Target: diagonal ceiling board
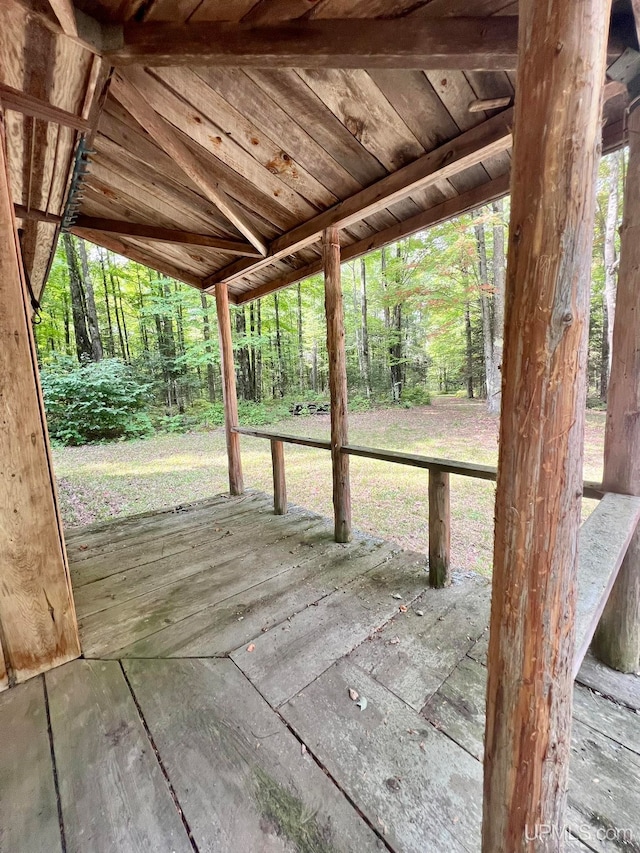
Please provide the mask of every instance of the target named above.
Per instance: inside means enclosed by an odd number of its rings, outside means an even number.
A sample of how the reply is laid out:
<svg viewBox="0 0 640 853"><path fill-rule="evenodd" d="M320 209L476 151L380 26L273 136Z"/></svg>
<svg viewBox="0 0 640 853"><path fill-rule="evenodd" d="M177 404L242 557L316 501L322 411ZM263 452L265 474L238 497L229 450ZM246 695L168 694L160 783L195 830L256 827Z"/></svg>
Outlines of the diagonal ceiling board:
<svg viewBox="0 0 640 853"><path fill-rule="evenodd" d="M238 229L261 253L266 254L267 247L262 237L253 229L246 216L228 196L202 164L181 140L173 129L148 104L143 93L139 92L132 84L124 81L120 76L116 75L111 86L112 93L140 124L202 191Z"/></svg>
<svg viewBox="0 0 640 853"><path fill-rule="evenodd" d="M492 182L479 186L468 192L450 199L438 205L388 229L373 235L369 238L350 245L344 248L341 253L341 262L346 262L414 233L469 211L507 194L509 190L509 176L505 175ZM321 258L306 265L300 266L249 290L236 294L231 290L237 302L241 304L270 293L322 272L323 263Z"/></svg>
<svg viewBox="0 0 640 853"><path fill-rule="evenodd" d="M345 227L364 218L370 213L384 208L410 195L414 191L455 175L478 164L491 155L507 149L511 146L511 136L512 110L507 110L401 169L395 172L309 221L276 239L270 246L270 256L254 264L239 261L212 275L204 282L207 288L221 281L230 281L250 270L267 265L274 260L296 252L300 248L319 239L323 230L329 227Z"/></svg>

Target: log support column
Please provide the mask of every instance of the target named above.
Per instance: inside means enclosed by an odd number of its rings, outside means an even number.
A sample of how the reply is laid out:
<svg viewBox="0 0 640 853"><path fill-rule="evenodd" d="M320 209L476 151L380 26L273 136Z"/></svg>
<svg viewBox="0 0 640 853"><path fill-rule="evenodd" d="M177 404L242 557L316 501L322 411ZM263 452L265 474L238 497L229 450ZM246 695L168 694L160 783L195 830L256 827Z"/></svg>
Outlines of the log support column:
<svg viewBox="0 0 640 853"><path fill-rule="evenodd" d="M628 122L629 138L629 161L626 179L623 221L621 231L620 257L606 423L603 482L606 490L640 496L640 196L640 109L637 102ZM596 656L606 664L623 672L636 672L640 667L640 528L632 540L594 638L593 647Z"/></svg>
<svg viewBox="0 0 640 853"><path fill-rule="evenodd" d="M578 530L580 522L589 294L596 172L599 152L600 105L611 0L548 0L519 0L519 55L511 186L511 216L506 295L506 321L489 656L484 775L483 853L549 853L563 850L564 815L570 747Z"/></svg>
<svg viewBox="0 0 640 853"><path fill-rule="evenodd" d="M7 168L3 117L0 109L0 599L0 689L78 657L80 650L71 586L56 493L25 284L16 232Z"/></svg>
<svg viewBox="0 0 640 853"><path fill-rule="evenodd" d="M333 499L336 542L345 543L351 539L351 504L349 470L349 456L341 452L340 448L348 443L348 406L343 306L341 279L339 231L335 228L328 228L323 235L323 252L325 287L325 307L327 327L327 345L329 365L329 383L331 407L331 446L333 481Z"/></svg>
<svg viewBox="0 0 640 853"><path fill-rule="evenodd" d="M240 452L240 438L238 433L234 432L234 428L238 426L238 412L230 311L227 284L221 283L216 285L215 292L219 336L225 424L229 474L229 489L231 495L242 495L244 490L241 459Z"/></svg>

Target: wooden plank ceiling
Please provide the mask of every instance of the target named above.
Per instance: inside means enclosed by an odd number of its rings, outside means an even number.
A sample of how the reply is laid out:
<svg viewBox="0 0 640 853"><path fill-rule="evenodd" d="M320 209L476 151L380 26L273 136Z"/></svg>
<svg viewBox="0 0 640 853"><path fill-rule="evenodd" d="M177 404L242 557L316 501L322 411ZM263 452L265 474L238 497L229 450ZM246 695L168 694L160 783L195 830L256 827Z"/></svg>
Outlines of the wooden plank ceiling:
<svg viewBox="0 0 640 853"><path fill-rule="evenodd" d="M0 28L0 84L25 92L96 124L88 173L83 182L74 233L197 287L212 290L217 282L228 281L231 300L243 302L320 271L320 233L326 225L339 224L344 260L506 193L509 184L511 107L514 98L513 39L517 3L494 0L174 0L79 0L78 7L104 25L126 25L103 33L102 60L74 37L67 4L59 0L46 11L28 0L7 0L1 13L12 25ZM14 198L25 218L25 258L36 292L41 288L69 186L71 159L81 130L14 111L0 87L0 100L5 100ZM390 54L384 43L368 64L359 45L333 48L334 57L315 52L307 67L288 67L286 56L301 57L294 38L306 27L319 38L342 19L381 19L380 28L396 25L409 59ZM411 45L411 33L443 20L436 34L445 69L414 67L417 62L434 65ZM620 145L624 97L610 88L604 116L608 145ZM216 55L210 36L215 27L227 27L224 45L236 57ZM495 19L479 40L460 15ZM259 58L266 34L277 34L279 58ZM465 48L452 49L451 31L469 43L469 69L464 71ZM112 62L117 65L101 103L102 79ZM485 99L501 99L501 109L482 110ZM252 33L243 48L234 23ZM483 37L491 48L481 57ZM166 48L161 56L156 45L163 40Z"/></svg>

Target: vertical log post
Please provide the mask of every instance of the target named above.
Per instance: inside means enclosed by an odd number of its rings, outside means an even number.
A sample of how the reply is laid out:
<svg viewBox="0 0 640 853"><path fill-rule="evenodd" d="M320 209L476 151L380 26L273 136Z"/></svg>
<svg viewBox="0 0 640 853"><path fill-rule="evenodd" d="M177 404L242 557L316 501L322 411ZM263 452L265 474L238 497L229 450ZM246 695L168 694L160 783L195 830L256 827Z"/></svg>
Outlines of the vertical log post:
<svg viewBox="0 0 640 853"><path fill-rule="evenodd" d="M221 283L216 285L215 292L219 336L225 424L229 474L229 486L231 495L240 495L244 492L241 458L240 453L240 437L233 429L238 426L238 413L230 311L227 284Z"/></svg>
<svg viewBox="0 0 640 853"><path fill-rule="evenodd" d="M432 587L442 588L451 584L450 568L450 495L449 474L436 468L429 468L428 498L429 502L429 582Z"/></svg>
<svg viewBox="0 0 640 853"><path fill-rule="evenodd" d="M7 167L3 115L0 109L0 601L0 649L4 659L0 667L0 688L14 682L20 682L78 656L80 649L70 580L55 487L26 289L16 231Z"/></svg>
<svg viewBox="0 0 640 853"><path fill-rule="evenodd" d="M284 446L282 441L275 440L271 440L271 450L273 477L274 495L274 513L277 515L283 515L287 513L287 497L284 462Z"/></svg>
<svg viewBox="0 0 640 853"><path fill-rule="evenodd" d="M519 0L519 57L511 184L512 202L508 264L505 346L488 671L482 846L483 853L558 853L562 845L570 742L578 529L580 523L589 295L596 173L599 153L600 105L611 0L548 0Z"/></svg>
<svg viewBox="0 0 640 853"><path fill-rule="evenodd" d="M623 220L621 230L620 257L606 423L603 484L607 490L640 496L640 281L638 275L640 268L640 201L638 194L640 183L640 110L637 103L629 118L629 161L626 179ZM606 664L623 672L636 672L640 664L640 531L635 532L594 638L593 647L595 654Z"/></svg>
<svg viewBox="0 0 640 853"><path fill-rule="evenodd" d="M327 327L327 345L329 365L329 384L331 408L331 446L333 481L333 499L336 542L345 543L351 539L351 504L349 470L349 456L341 452L341 446L348 444L348 406L343 305L341 281L339 232L337 228L328 228L322 236L325 286L325 307Z"/></svg>

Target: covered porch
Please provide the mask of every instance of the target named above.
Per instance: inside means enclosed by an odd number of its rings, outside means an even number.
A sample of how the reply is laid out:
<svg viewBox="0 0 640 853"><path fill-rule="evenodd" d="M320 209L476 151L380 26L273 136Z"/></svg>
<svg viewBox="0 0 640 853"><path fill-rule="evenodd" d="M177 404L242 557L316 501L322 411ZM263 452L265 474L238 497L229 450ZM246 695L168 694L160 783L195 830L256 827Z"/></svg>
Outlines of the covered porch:
<svg viewBox="0 0 640 853"><path fill-rule="evenodd" d="M640 624L640 292L638 285L640 146L640 10L635 2L441 2L350 4L335 0L164 3L7 0L3 15L0 156L0 463L2 495L0 553L0 722L3 744L0 848L10 850L451 850L508 853L532 851L640 849L638 735ZM62 530L31 325L59 231L75 233L216 296L230 496L85 530ZM510 192L511 210L498 469L350 444L340 263ZM324 274L331 423L326 441L245 429L238 420L230 304L249 301L320 272ZM628 143L630 150L614 336L603 483L582 482L586 342L595 175L599 154ZM353 455L424 469L429 479L429 554L421 557L353 532L349 461ZM450 556L450 475L497 481L493 582L452 571ZM325 449L332 474L333 519L329 522L287 504L285 446L291 442ZM246 432L271 444L274 501L245 490L240 443ZM582 495L599 499L598 507L580 528Z"/></svg>
<svg viewBox="0 0 640 853"><path fill-rule="evenodd" d="M429 589L425 557L358 534L346 545L334 543L331 521L292 506L286 516L275 515L270 497L250 492L242 497L221 496L193 505L67 532L67 544L84 657L10 690L0 701L0 726L5 744L0 759L0 819L5 850L300 850L479 851L482 810L482 764L490 582L474 573L456 573L446 590ZM587 655L576 678L565 850L634 851L640 845L640 679L611 671Z"/></svg>

